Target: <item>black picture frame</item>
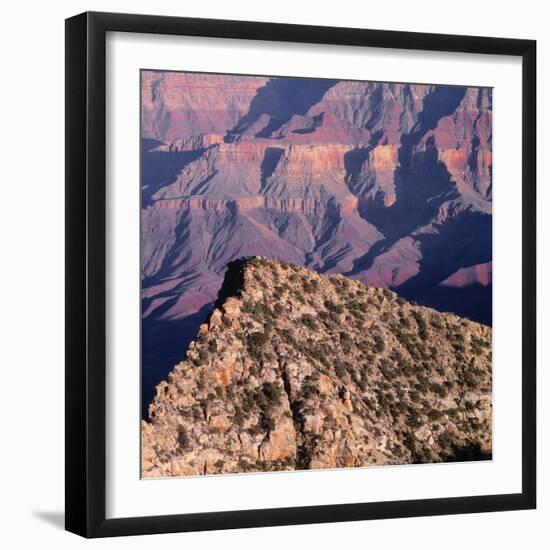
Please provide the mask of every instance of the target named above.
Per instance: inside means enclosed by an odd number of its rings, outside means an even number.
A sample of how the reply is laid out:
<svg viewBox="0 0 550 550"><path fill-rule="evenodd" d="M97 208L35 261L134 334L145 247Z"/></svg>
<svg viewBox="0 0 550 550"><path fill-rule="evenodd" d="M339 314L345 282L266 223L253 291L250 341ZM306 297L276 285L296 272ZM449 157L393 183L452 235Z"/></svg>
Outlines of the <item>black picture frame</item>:
<svg viewBox="0 0 550 550"><path fill-rule="evenodd" d="M528 40L310 26L92 12L66 19L66 529L81 536L98 537L330 522L528 509L536 507L536 205L536 41ZM507 494L369 503L329 505L112 519L106 519L106 412L106 378L105 363L106 341L106 156L105 147L106 35L108 31L229 38L335 45L348 45L426 51L493 54L519 57L522 61L523 78L522 163L522 347L522 492Z"/></svg>

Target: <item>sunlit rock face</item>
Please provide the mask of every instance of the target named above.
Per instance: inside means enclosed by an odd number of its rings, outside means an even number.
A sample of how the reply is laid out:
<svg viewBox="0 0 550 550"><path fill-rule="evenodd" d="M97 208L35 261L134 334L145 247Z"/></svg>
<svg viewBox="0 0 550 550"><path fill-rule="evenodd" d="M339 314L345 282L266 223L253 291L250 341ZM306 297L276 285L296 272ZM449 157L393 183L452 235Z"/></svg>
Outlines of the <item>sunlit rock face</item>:
<svg viewBox="0 0 550 550"><path fill-rule="evenodd" d="M490 89L443 86L143 71L142 76L142 169L141 255L144 346L151 351L143 368L153 375L173 365L216 298L228 263L236 258L255 255L289 261L323 273L340 273L369 285L391 288L405 298L491 324L492 198L492 102ZM162 346L154 343L169 322L192 327L191 333L174 344L163 340ZM170 361L163 363L160 348L169 349Z"/></svg>
<svg viewBox="0 0 550 550"><path fill-rule="evenodd" d="M492 420L491 331L490 327L409 303L391 291L367 286L340 275L322 275L299 266L255 257L230 262L216 305L208 320L201 325L183 360L175 365L165 381L158 384L147 420L142 423L142 476L161 477L283 470L361 467L490 458L492 451Z"/></svg>

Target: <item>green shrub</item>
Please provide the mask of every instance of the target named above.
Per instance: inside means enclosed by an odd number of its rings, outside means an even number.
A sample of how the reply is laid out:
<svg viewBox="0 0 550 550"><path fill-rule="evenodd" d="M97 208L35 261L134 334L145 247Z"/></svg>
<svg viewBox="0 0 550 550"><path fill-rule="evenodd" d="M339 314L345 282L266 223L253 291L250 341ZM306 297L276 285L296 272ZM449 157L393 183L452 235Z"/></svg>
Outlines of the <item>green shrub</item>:
<svg viewBox="0 0 550 550"><path fill-rule="evenodd" d="M302 324L308 328L315 330L315 329L319 327L315 319L312 315L308 314L304 314L303 316L302 314L301 320Z"/></svg>
<svg viewBox="0 0 550 550"><path fill-rule="evenodd" d="M374 346L373 348L376 353L382 353L385 349L385 345L384 341L380 335L375 335L374 340Z"/></svg>
<svg viewBox="0 0 550 550"><path fill-rule="evenodd" d="M437 394L439 397L444 398L448 393L447 389L443 386L440 384L436 383L432 383L429 388L432 392Z"/></svg>
<svg viewBox="0 0 550 550"><path fill-rule="evenodd" d="M247 344L250 354L258 360L260 360L263 356L264 347L268 341L269 337L267 332L254 332L248 336Z"/></svg>
<svg viewBox="0 0 550 550"><path fill-rule="evenodd" d="M245 460L243 459L239 459L238 463L238 467L240 471L245 472L249 471L251 467L251 464Z"/></svg>
<svg viewBox="0 0 550 550"><path fill-rule="evenodd" d="M428 413L428 419L431 421L435 421L441 419L444 415L444 413L438 410L434 410L436 409L432 410Z"/></svg>
<svg viewBox="0 0 550 550"><path fill-rule="evenodd" d="M479 355L483 353L484 349L490 347L490 345L489 341L477 337L473 335L471 337L471 347L474 354Z"/></svg>
<svg viewBox="0 0 550 550"><path fill-rule="evenodd" d="M217 351L217 344L215 340L214 339L210 339L208 343L208 351L211 353L216 353Z"/></svg>
<svg viewBox="0 0 550 550"><path fill-rule="evenodd" d="M404 437L404 441L403 442L406 448L414 455L416 451L416 438L413 433L407 432Z"/></svg>
<svg viewBox="0 0 550 550"><path fill-rule="evenodd" d="M392 451L396 456L401 457L403 453L403 449L400 444L395 443L392 447Z"/></svg>
<svg viewBox="0 0 550 550"><path fill-rule="evenodd" d="M184 450L189 450L190 446L190 438L187 430L183 425L179 425L181 426L178 426L178 433L177 438L179 446Z"/></svg>
<svg viewBox="0 0 550 550"><path fill-rule="evenodd" d="M325 346L318 347L314 345L310 344L304 350L307 355L311 358L321 363L328 368L329 363L327 358L329 354L326 350L322 348Z"/></svg>
<svg viewBox="0 0 550 550"><path fill-rule="evenodd" d="M303 386L302 391L302 395L304 399L308 399L312 397L316 396L320 393L319 392L318 388L314 385L308 383Z"/></svg>
<svg viewBox="0 0 550 550"><path fill-rule="evenodd" d="M443 325L441 321L438 316L434 315L433 315L430 320L432 326L437 329L439 330L443 328Z"/></svg>
<svg viewBox="0 0 550 550"><path fill-rule="evenodd" d="M306 293L312 293L316 292L319 288L319 281L315 280L316 279L310 280L308 278L304 278L302 282L303 291Z"/></svg>
<svg viewBox="0 0 550 550"><path fill-rule="evenodd" d="M346 374L347 370L345 366L342 362L338 361L339 362L335 363L334 368L336 374L339 378L343 378Z"/></svg>
<svg viewBox="0 0 550 550"><path fill-rule="evenodd" d="M344 307L329 300L325 300L324 303L325 308L329 311L335 314L339 314L343 313L344 309Z"/></svg>
<svg viewBox="0 0 550 550"><path fill-rule="evenodd" d="M429 380L425 377L421 375L418 376L418 381L414 386L416 390L422 393L426 393L428 390L430 386L430 384Z"/></svg>
<svg viewBox="0 0 550 550"><path fill-rule="evenodd" d="M418 311L413 311L413 315L416 321L418 328L418 333L421 339L424 340L427 338L427 324L422 314Z"/></svg>
<svg viewBox="0 0 550 550"><path fill-rule="evenodd" d="M451 433L447 430L445 431L439 435L438 440L439 445L444 448L450 448L453 442L453 439Z"/></svg>
<svg viewBox="0 0 550 550"><path fill-rule="evenodd" d="M479 379L474 372L470 371L466 371L468 372L465 372L463 377L464 383L468 388L473 389L477 388L480 382Z"/></svg>
<svg viewBox="0 0 550 550"><path fill-rule="evenodd" d="M421 397L419 391L415 391L417 390L410 392L409 396L411 401L414 402L419 402Z"/></svg>
<svg viewBox="0 0 550 550"><path fill-rule="evenodd" d="M242 401L243 410L247 412L251 411L255 404L255 392L253 391L247 391L244 395Z"/></svg>
<svg viewBox="0 0 550 550"><path fill-rule="evenodd" d="M262 414L260 421L261 426L265 432L266 431L270 432L276 429L276 422L274 418L266 414Z"/></svg>
<svg viewBox="0 0 550 550"><path fill-rule="evenodd" d="M408 317L404 317L406 316L402 313L404 312L400 312L400 317L399 321L402 327L406 329L411 327L411 323Z"/></svg>
<svg viewBox="0 0 550 550"><path fill-rule="evenodd" d="M422 423L417 412L415 411L410 411L409 415L407 419L407 424L410 428L415 429L419 428L422 424Z"/></svg>
<svg viewBox="0 0 550 550"><path fill-rule="evenodd" d="M242 427L246 418L245 415L240 407L235 407L234 420L237 425L237 426Z"/></svg>
<svg viewBox="0 0 550 550"><path fill-rule="evenodd" d="M262 387L262 391L266 398L269 404L273 405L279 403L281 397L282 391L280 385L276 383L270 382L265 382Z"/></svg>
<svg viewBox="0 0 550 550"><path fill-rule="evenodd" d="M340 346L343 352L347 354L351 353L351 347L353 343L352 339L347 332L340 332L339 334Z"/></svg>

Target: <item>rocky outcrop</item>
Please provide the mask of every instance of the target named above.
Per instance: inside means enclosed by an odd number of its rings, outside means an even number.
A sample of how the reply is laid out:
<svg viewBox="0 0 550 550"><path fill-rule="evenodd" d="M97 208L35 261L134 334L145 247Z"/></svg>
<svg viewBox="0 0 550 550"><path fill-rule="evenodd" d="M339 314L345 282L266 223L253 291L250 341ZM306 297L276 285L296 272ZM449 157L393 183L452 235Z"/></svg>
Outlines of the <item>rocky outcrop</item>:
<svg viewBox="0 0 550 550"><path fill-rule="evenodd" d="M492 136L492 102L490 89L467 89L460 103L453 113L439 119L435 128L426 133L415 148L413 165L422 173L427 169L421 162L433 150L436 162L444 167L454 184L459 188L460 192L474 198L476 193L482 199L491 199ZM483 205L483 200L479 200L477 206L481 208L486 207L490 213L490 205Z"/></svg>
<svg viewBox="0 0 550 550"><path fill-rule="evenodd" d="M142 476L157 477L260 471L351 467L488 458L491 453L491 330L482 325L406 302L388 290L369 287L340 275L326 276L282 262L251 258L230 263L215 309L190 346L185 360L174 367L167 380L158 385L155 398L149 409L149 420L142 423Z"/></svg>
<svg viewBox="0 0 550 550"><path fill-rule="evenodd" d="M441 286L454 287L460 288L478 284L484 286L490 285L492 278L492 261L484 264L480 264L466 268L462 268L457 271L440 283Z"/></svg>

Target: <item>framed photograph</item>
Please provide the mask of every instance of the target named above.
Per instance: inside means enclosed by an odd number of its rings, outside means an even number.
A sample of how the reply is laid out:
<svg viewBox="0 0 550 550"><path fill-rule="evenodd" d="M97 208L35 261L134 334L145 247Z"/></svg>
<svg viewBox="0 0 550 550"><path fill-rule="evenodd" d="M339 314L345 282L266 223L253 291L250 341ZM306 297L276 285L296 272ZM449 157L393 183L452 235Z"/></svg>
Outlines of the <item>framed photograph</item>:
<svg viewBox="0 0 550 550"><path fill-rule="evenodd" d="M526 509L535 508L535 105L536 43L528 40L87 12L66 20L66 529L85 537L97 537Z"/></svg>

